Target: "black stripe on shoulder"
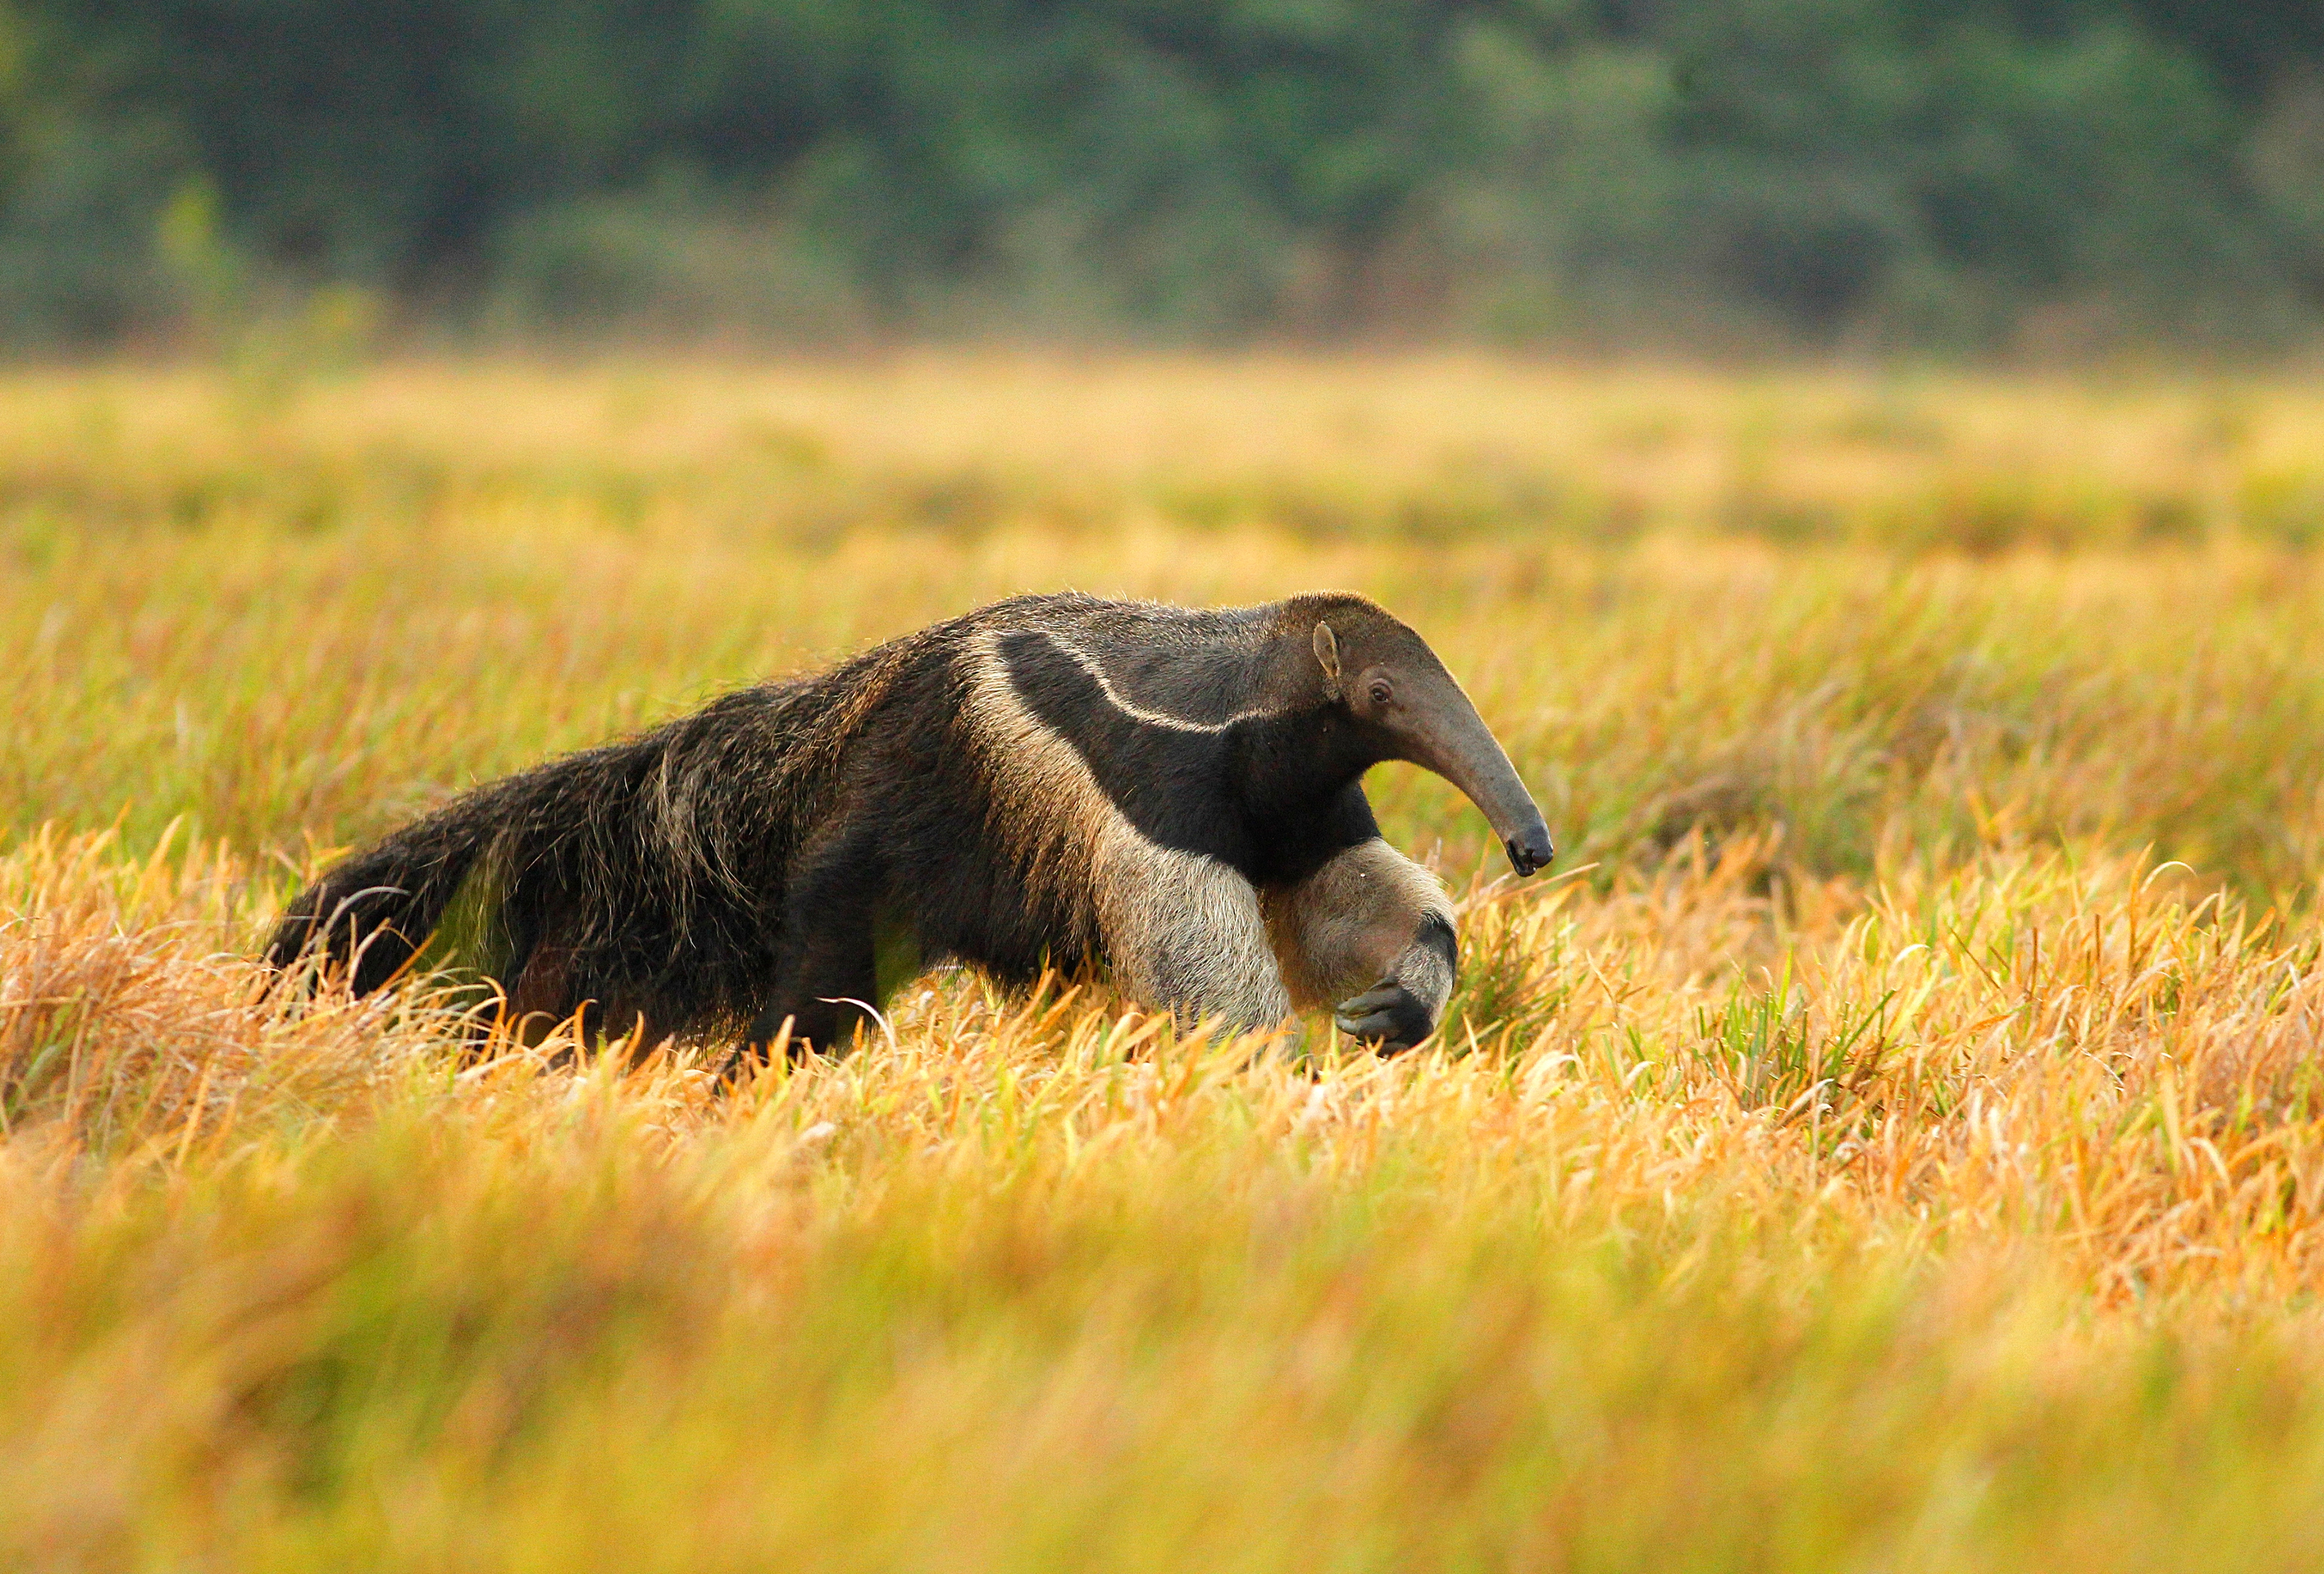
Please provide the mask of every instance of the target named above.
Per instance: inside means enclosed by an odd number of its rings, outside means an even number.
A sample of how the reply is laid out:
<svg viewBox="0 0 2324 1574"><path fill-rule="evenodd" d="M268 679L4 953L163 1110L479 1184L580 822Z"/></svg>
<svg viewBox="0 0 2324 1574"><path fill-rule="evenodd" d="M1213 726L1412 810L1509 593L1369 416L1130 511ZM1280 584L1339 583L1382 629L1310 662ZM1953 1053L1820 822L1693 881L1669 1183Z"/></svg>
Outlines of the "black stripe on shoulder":
<svg viewBox="0 0 2324 1574"><path fill-rule="evenodd" d="M1226 797L1226 766L1230 733L1192 732L1139 719L1117 708L1093 674L1043 632L1021 631L1001 634L996 647L1018 696L1029 713L1074 747L1110 801L1139 833L1167 848L1216 856L1240 867L1249 857L1240 817Z"/></svg>

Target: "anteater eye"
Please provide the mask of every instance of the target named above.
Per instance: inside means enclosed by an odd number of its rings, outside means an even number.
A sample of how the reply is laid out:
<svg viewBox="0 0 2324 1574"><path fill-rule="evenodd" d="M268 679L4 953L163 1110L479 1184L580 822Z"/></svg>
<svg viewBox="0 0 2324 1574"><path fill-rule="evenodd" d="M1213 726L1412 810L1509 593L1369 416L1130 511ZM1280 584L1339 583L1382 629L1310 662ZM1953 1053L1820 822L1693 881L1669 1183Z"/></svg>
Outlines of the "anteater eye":
<svg viewBox="0 0 2324 1574"><path fill-rule="evenodd" d="M1376 705L1385 705L1391 699L1391 688L1385 681L1377 681L1371 685L1370 692L1371 702Z"/></svg>

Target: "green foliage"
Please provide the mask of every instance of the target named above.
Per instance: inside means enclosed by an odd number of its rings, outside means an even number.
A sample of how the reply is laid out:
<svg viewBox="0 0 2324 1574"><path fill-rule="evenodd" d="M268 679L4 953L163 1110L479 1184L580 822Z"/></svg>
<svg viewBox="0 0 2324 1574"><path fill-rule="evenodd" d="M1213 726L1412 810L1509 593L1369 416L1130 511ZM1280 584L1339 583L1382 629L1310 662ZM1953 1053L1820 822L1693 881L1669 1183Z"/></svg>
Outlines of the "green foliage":
<svg viewBox="0 0 2324 1574"><path fill-rule="evenodd" d="M2148 0L1920 8L1892 0L1692 0L1651 9L1573 0L1326 0L1291 5L1240 0L604 0L543 7L481 0L21 0L20 19L0 11L0 336L83 342L204 324L205 296L156 255L155 221L180 192L215 190L226 239L284 299L336 280L521 332L605 328L811 343L896 330L991 328L1196 336L1425 329L1540 341L1616 329L1990 344L2043 310L2053 319L2270 331L2307 313L2324 289L2313 107L2324 31L2301 5L2215 8Z"/></svg>

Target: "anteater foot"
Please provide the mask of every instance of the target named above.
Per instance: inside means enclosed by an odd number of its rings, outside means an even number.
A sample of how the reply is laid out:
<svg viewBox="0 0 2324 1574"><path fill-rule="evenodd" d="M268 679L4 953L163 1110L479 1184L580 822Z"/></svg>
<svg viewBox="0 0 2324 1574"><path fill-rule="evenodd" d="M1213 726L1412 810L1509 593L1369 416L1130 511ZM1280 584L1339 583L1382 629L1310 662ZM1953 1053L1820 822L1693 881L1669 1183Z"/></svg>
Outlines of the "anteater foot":
<svg viewBox="0 0 2324 1574"><path fill-rule="evenodd" d="M1390 980L1340 1004L1335 1012L1335 1022L1342 1031L1386 1051L1406 1049L1426 1038L1435 1026L1434 1014L1426 1003L1401 984Z"/></svg>

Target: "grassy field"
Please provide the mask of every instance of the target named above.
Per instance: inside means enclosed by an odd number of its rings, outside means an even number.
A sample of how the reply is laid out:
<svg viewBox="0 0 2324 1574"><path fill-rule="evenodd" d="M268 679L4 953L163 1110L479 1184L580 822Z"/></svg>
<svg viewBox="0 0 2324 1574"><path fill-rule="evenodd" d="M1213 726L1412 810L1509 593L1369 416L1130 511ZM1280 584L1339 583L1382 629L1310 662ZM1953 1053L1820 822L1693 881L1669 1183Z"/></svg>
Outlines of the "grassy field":
<svg viewBox="0 0 2324 1574"><path fill-rule="evenodd" d="M2324 1547L2324 396L2296 383L1729 374L1470 362L912 358L830 366L399 366L303 385L148 369L0 378L0 1565L57 1569L2309 1569ZM1213 603L1336 585L1372 593L1432 638L1534 784L1563 850L1550 876L1497 884L1480 818L1434 779L1387 766L1370 782L1391 838L1464 893L1464 980L1442 1043L1387 1062L1345 1050L1316 1022L1272 1042L1191 1042L1094 987L1019 1000L936 976L898 1003L894 1042L715 1093L700 1049L559 1064L557 1043L470 1060L442 996L266 1003L247 958L273 909L321 858L470 782L1014 590L1065 587Z"/></svg>

